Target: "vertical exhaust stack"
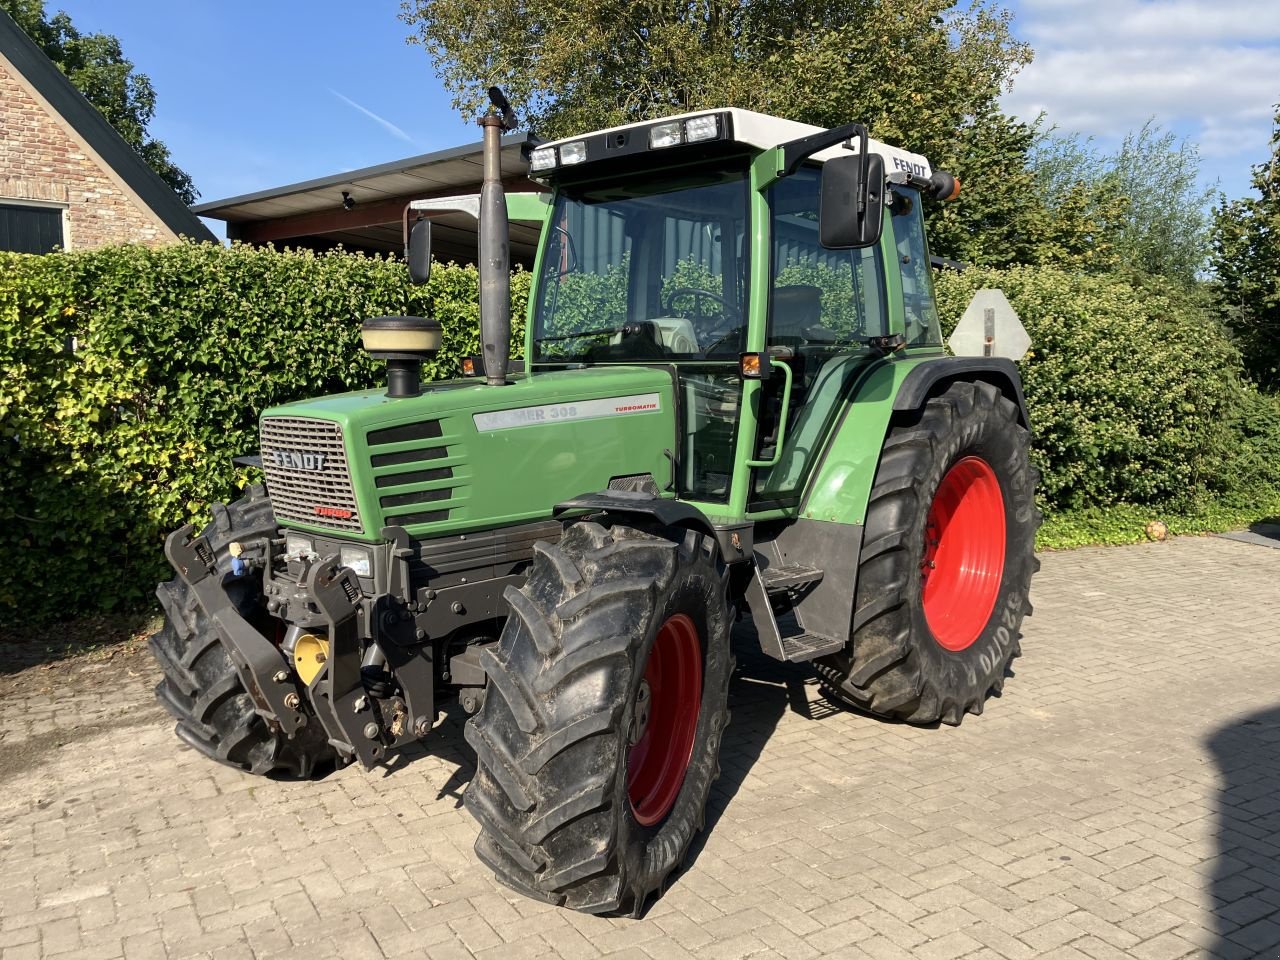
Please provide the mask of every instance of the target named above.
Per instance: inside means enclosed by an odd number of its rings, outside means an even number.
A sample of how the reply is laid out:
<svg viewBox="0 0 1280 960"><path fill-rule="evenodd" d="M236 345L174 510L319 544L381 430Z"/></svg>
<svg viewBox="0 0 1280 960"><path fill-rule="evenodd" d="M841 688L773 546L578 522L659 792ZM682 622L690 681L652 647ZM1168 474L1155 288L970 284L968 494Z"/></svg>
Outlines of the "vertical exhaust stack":
<svg viewBox="0 0 1280 960"><path fill-rule="evenodd" d="M496 87L490 87L488 93L494 108L479 121L483 129L483 180L480 199L479 228L479 274L481 341L486 384L493 386L505 385L509 358L511 333L509 224L502 178L500 149L502 133L515 127L515 117L502 91Z"/></svg>

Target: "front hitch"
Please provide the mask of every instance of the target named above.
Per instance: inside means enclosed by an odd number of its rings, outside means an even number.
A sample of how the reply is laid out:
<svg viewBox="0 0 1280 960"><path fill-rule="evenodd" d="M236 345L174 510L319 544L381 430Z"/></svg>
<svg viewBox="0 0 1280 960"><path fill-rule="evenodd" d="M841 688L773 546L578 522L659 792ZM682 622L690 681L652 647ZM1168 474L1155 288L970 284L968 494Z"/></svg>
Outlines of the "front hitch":
<svg viewBox="0 0 1280 960"><path fill-rule="evenodd" d="M226 649L257 714L263 717L269 728L280 731L290 738L308 722L291 684L282 684L276 678L289 667L281 651L243 617L223 588L222 577L217 575L216 557L204 535L192 536L195 527L188 524L170 534L165 543L165 557L194 594Z"/></svg>

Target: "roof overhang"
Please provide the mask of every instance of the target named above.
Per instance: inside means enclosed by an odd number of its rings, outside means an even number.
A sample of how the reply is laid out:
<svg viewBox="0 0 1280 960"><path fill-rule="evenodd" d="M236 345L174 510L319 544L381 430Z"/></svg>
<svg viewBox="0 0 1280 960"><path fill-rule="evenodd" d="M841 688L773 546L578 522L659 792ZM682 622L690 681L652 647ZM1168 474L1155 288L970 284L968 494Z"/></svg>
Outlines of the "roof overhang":
<svg viewBox="0 0 1280 960"><path fill-rule="evenodd" d="M248 242L287 245L292 241L319 239L357 249L397 252L403 248L402 216L409 201L477 192L482 181L482 146L480 142L198 205L192 209L196 214L228 222L228 237ZM439 259L476 260L475 223L464 215L433 218L433 249ZM527 151L540 142L530 134L516 133L501 138L501 157L506 189L532 192L546 189L528 179ZM513 222L511 236L513 259L532 261L539 229Z"/></svg>

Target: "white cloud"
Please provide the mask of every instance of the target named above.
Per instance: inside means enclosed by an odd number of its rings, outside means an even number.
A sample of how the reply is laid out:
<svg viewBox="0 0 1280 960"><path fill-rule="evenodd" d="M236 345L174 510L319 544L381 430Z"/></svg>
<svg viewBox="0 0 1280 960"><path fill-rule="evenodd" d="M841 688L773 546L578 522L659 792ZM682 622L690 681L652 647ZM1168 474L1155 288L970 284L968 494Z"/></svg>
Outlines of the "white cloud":
<svg viewBox="0 0 1280 960"><path fill-rule="evenodd" d="M1003 102L1007 110L1028 121L1043 111L1060 129L1109 140L1123 136L1153 117L1162 127L1187 133L1205 158L1250 156L1259 162L1266 156L1274 105L1280 97L1280 4L1263 0L1023 0L1018 5L1014 31L1033 45L1037 57L1017 78ZM1206 173L1213 175L1213 162L1206 162Z"/></svg>

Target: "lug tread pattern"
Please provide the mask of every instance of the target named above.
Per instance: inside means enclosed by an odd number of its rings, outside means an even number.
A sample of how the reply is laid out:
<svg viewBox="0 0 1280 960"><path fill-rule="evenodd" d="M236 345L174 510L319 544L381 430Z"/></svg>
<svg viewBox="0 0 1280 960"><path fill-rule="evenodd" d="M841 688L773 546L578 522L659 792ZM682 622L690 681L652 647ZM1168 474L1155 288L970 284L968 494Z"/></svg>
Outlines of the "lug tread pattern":
<svg viewBox="0 0 1280 960"><path fill-rule="evenodd" d="M922 410L902 417L886 437L868 505L849 645L843 651L815 664L820 679L833 695L860 709L917 724L959 724L966 713L980 713L987 694L1002 690L1006 665L1020 653L1017 628L1032 609L1026 595L1030 579L1040 566L1032 551L1041 516L1032 496L1040 474L1027 463L1030 435L1018 423L1017 408L990 383L957 382L927 402ZM1004 613L1012 622L1002 656L974 673L973 682L960 684L935 667L934 642L926 627L913 629L913 608L919 607L919 549L915 533L927 508L925 479L942 456L953 462L974 444L998 432L1011 437L1013 456L1019 461L1011 474L1016 481L1029 485L1030 515L1017 534L1024 538L1006 560L1005 583L1016 577L1017 609ZM998 603L991 623L1002 615ZM1002 478L1010 474L993 463Z"/></svg>
<svg viewBox="0 0 1280 960"><path fill-rule="evenodd" d="M482 660L490 681L483 708L466 724L465 737L477 751L477 773L465 793L465 804L481 825L476 854L509 887L537 899L591 913L637 913L653 890L633 888L618 848L617 803L626 803L618 735L629 706L626 693L636 648L655 615L655 595L678 575L681 565L716 556L714 542L693 531L680 543L625 526L606 527L584 520L569 527L557 545L538 545L525 587L510 591L511 611L496 651ZM727 605L728 576L721 564L716 587ZM678 852L681 858L693 831Z"/></svg>

